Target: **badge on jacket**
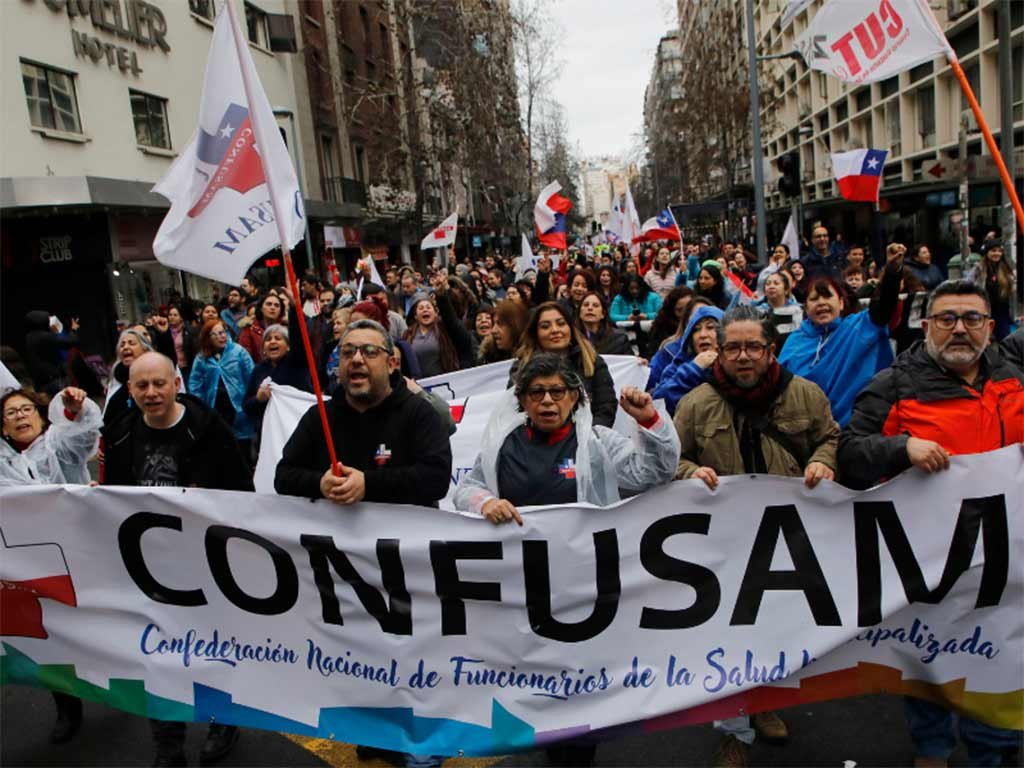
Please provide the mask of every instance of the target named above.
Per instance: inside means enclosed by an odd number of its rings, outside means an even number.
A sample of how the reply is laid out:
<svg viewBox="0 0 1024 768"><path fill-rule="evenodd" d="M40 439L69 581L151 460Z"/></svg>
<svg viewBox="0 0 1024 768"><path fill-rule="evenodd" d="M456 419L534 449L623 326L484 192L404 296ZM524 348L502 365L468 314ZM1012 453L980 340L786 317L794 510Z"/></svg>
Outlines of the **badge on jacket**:
<svg viewBox="0 0 1024 768"><path fill-rule="evenodd" d="M576 479L576 473L575 462L569 458L565 458L558 464L558 473L566 479Z"/></svg>
<svg viewBox="0 0 1024 768"><path fill-rule="evenodd" d="M385 465L390 461L392 454L385 444L382 442L375 452L374 461L376 465L380 467Z"/></svg>

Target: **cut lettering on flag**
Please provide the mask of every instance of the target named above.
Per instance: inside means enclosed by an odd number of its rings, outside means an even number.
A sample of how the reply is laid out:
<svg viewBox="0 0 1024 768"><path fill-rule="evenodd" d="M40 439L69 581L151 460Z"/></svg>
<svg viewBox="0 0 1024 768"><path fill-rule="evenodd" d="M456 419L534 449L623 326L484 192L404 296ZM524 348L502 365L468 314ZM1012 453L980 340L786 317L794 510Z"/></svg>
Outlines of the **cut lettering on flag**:
<svg viewBox="0 0 1024 768"><path fill-rule="evenodd" d="M955 56L931 11L922 0L868 0L861 2L846 0L828 0L816 14L804 32L796 41L796 47L810 68L822 71L849 83L857 85L881 81L939 56L948 55Z"/></svg>
<svg viewBox="0 0 1024 768"><path fill-rule="evenodd" d="M834 177L836 178L841 196L848 201L878 202L879 188L887 151L874 149L859 149L841 153L833 153L831 157Z"/></svg>
<svg viewBox="0 0 1024 768"><path fill-rule="evenodd" d="M290 249L303 237L305 224L302 198L294 169L268 100L259 81L248 47L237 48L228 11L222 6L215 24L205 75L196 134L153 189L172 203L154 239L153 252L160 263L231 284L238 284L253 262L279 245ZM242 71L253 86L253 104L247 102ZM285 217L280 229L288 240L283 244L275 220L275 208ZM272 202L266 178L270 178L278 200ZM265 137L266 146L259 145L257 136Z"/></svg>
<svg viewBox="0 0 1024 768"><path fill-rule="evenodd" d="M421 250L433 248L442 248L451 245L454 241L456 236L458 225L458 211L453 213L442 222L423 239L420 246Z"/></svg>
<svg viewBox="0 0 1024 768"><path fill-rule="evenodd" d="M567 228L565 216L571 208L571 201L557 193L562 189L560 182L554 181L546 186L539 195L534 209L535 223L540 244L563 251L567 248L566 232Z"/></svg>
<svg viewBox="0 0 1024 768"><path fill-rule="evenodd" d="M679 241L681 237L673 215L669 207L665 208L657 216L646 221L642 226L640 235L632 242L653 242L662 240Z"/></svg>

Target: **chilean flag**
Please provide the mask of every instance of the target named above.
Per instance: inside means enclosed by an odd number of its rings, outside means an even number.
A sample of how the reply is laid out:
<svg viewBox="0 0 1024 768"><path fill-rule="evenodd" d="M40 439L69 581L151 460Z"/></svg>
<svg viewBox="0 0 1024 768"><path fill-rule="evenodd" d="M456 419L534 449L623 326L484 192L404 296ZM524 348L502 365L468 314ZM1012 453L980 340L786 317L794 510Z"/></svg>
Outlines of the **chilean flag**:
<svg viewBox="0 0 1024 768"><path fill-rule="evenodd" d="M661 240L680 241L680 236L678 227L670 208L666 207L655 217L646 221L642 226L640 235L633 239L633 243L644 242L652 242Z"/></svg>
<svg viewBox="0 0 1024 768"><path fill-rule="evenodd" d="M571 208L571 201L557 194L562 188L559 182L553 181L542 190L535 205L534 211L539 243L553 249L563 250L567 249L565 216Z"/></svg>
<svg viewBox="0 0 1024 768"><path fill-rule="evenodd" d="M873 149L860 149L847 152L831 154L834 176L837 180L840 194L846 201L878 202L881 177L888 151Z"/></svg>

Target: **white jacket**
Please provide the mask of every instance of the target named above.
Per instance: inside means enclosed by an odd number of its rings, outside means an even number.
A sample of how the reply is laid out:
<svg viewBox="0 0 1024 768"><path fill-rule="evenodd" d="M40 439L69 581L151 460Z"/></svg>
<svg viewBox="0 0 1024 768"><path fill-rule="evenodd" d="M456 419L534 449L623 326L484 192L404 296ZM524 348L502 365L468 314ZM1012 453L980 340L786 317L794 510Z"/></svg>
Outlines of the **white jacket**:
<svg viewBox="0 0 1024 768"><path fill-rule="evenodd" d="M5 440L0 440L0 486L15 486L35 484L87 484L90 480L86 462L96 452L102 424L102 415L98 406L90 400L84 400L82 409L73 421L65 417L63 399L58 395L51 401L48 414L50 425L24 452L18 452Z"/></svg>
<svg viewBox="0 0 1024 768"><path fill-rule="evenodd" d="M573 417L578 437L576 464L577 500L604 507L620 500L619 489L638 493L669 482L673 479L680 452L680 442L672 422L662 406L658 406L660 419L650 430L637 426L637 437L635 441L613 429L593 425L589 404L580 405ZM518 410L518 401L510 389L489 420L482 438L481 450L471 471L462 477L452 498L456 509L481 514L484 503L497 497L498 481L497 474L498 454L507 437L526 422L526 414Z"/></svg>

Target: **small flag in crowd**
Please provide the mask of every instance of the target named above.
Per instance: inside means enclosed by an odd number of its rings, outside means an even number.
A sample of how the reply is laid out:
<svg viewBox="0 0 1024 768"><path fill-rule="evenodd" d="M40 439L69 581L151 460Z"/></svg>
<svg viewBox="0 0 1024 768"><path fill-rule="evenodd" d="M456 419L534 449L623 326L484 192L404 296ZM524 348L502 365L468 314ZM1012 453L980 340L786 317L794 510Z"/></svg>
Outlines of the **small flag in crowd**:
<svg viewBox="0 0 1024 768"><path fill-rule="evenodd" d="M534 210L536 227L540 244L563 251L567 248L566 235L566 221L565 216L571 208L571 201L557 193L562 189L559 182L553 181L542 190L536 202Z"/></svg>
<svg viewBox="0 0 1024 768"><path fill-rule="evenodd" d="M626 188L622 222L621 239L628 243L632 243L639 233L641 229L639 218L628 182Z"/></svg>
<svg viewBox="0 0 1024 768"><path fill-rule="evenodd" d="M422 240L420 248L424 249L445 247L451 245L454 241L456 236L458 224L458 212L456 211L448 217L442 222Z"/></svg>
<svg viewBox="0 0 1024 768"><path fill-rule="evenodd" d="M910 68L952 51L927 4L919 0L883 0L879 3L852 2L848 0L828 0L815 15L806 29L796 42L796 46L809 68L819 70L850 83L860 85L884 80ZM799 4L790 3L796 7L794 14L803 8Z"/></svg>
<svg viewBox="0 0 1024 768"><path fill-rule="evenodd" d="M755 298L754 292L742 282L738 275L727 269L723 275L724 280L723 285L725 292L730 298L730 306L734 306L738 304L749 304L753 302Z"/></svg>
<svg viewBox="0 0 1024 768"><path fill-rule="evenodd" d="M672 240L677 241L681 240L679 231L673 215L668 206L655 217L646 221L642 226L640 235L634 239L634 242L652 242L662 240Z"/></svg>
<svg viewBox="0 0 1024 768"><path fill-rule="evenodd" d="M849 201L878 202L879 188L887 151L874 149L859 149L841 153L835 153L831 155L834 176L838 183L839 191L842 197Z"/></svg>
<svg viewBox="0 0 1024 768"><path fill-rule="evenodd" d="M621 240L621 232L622 216L620 195L614 194L610 207L610 211L604 229L607 242L614 244Z"/></svg>
<svg viewBox="0 0 1024 768"><path fill-rule="evenodd" d="M239 283L253 261L280 245L290 249L303 237L305 225L302 198L294 169L247 46L237 46L231 16L223 5L215 23L204 79L197 132L153 190L172 202L152 244L155 257L163 264L231 284ZM247 100L242 71L250 85L253 104ZM277 200L271 200L266 177L272 181ZM278 210L284 218L280 231L275 220ZM264 137L266 146L258 143L257 136ZM288 242L281 244L281 231Z"/></svg>
<svg viewBox="0 0 1024 768"><path fill-rule="evenodd" d="M801 246L796 223L792 214L789 218L782 237L781 243L787 246L789 250L789 255L791 259L799 259L801 254Z"/></svg>

